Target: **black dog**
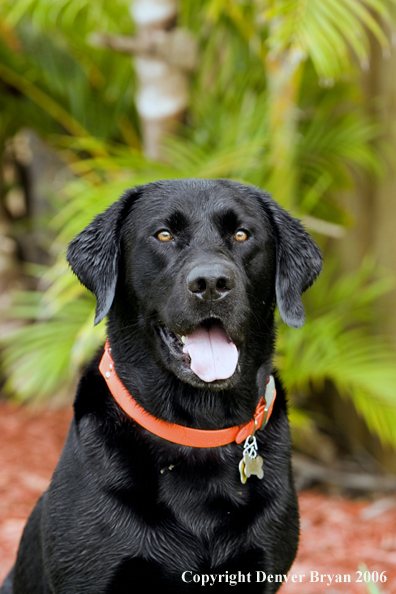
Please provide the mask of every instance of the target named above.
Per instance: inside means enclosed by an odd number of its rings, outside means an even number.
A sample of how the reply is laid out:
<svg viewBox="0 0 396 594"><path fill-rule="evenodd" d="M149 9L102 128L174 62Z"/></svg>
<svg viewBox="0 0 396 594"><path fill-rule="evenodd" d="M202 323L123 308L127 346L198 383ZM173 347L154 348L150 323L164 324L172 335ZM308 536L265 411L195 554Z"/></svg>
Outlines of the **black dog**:
<svg viewBox="0 0 396 594"><path fill-rule="evenodd" d="M22 536L16 564L0 590L2 594L131 594L150 587L161 593L184 592L213 583L215 592L235 583L250 592L275 593L296 556L299 530L298 507L291 473L289 433L284 393L278 381L274 408L265 411L260 398L264 395L269 406L274 342L274 303L287 325L298 328L305 322L300 297L321 271L320 251L298 222L259 189L228 181L193 180L161 181L132 189L84 229L69 246L68 260L73 271L97 299L96 323L108 315L109 350L99 372L101 352L81 379L74 404L75 415L64 449L50 486L37 503ZM125 388L107 388L117 376ZM129 404L135 402L131 415L140 415L137 423L127 412Z"/></svg>

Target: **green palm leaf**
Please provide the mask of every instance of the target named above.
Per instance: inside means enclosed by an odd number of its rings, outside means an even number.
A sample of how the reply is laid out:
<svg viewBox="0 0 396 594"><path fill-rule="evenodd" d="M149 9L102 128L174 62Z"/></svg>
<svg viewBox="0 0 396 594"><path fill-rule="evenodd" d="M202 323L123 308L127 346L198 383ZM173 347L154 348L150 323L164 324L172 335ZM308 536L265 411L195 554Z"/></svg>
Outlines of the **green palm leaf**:
<svg viewBox="0 0 396 594"><path fill-rule="evenodd" d="M393 286L393 278L384 273L373 280L374 261L367 259L358 273L343 276L335 281L333 270L326 271L321 281L310 290L308 301L315 314L308 318L302 330L297 332L281 326L277 364L282 370L282 377L291 393L308 394L311 384L321 389L327 379L332 382L343 397L350 399L371 430L379 435L383 442L396 446L396 396L394 388L396 380L396 354L387 341L370 335L369 328L372 304Z"/></svg>
<svg viewBox="0 0 396 594"><path fill-rule="evenodd" d="M98 29L109 30L120 30L120 26L131 26L130 17L128 11L128 2L117 0L110 2L103 0L55 0L2 0L0 12L8 25L14 27L22 21L28 18L35 26L41 29L55 28L63 30L76 31L79 27L83 27L85 32Z"/></svg>
<svg viewBox="0 0 396 594"><path fill-rule="evenodd" d="M388 47L388 41L376 18L383 16L390 18L389 5L385 0L312 0L269 0L264 3L263 17L273 28L272 33L267 42L271 51L279 52L288 49L299 52L302 57L310 57L319 75L326 78L338 77L346 72L351 66L350 51L352 50L361 62L369 60L369 31L378 40L383 47Z"/></svg>
<svg viewBox="0 0 396 594"><path fill-rule="evenodd" d="M84 297L74 301L58 311L56 316L24 326L12 332L12 341L7 341L7 336L1 339L5 344L2 363L8 371L8 378L4 386L4 392L16 395L19 401L32 400L39 401L54 395L63 399L68 398L70 387L79 371L81 364L84 364L104 338L104 324L93 330L93 299L85 295ZM35 309L36 316L40 317L40 304L37 304L37 295L33 296L30 305L24 295L24 311L16 309L15 313L31 316ZM84 331L89 324L91 332ZM84 354L80 353L83 348Z"/></svg>

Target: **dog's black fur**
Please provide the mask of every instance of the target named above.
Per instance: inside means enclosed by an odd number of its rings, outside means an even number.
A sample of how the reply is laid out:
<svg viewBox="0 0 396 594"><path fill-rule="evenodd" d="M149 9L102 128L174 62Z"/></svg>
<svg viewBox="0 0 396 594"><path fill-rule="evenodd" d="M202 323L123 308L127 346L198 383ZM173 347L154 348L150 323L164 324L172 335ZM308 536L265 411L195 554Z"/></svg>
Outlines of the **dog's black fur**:
<svg viewBox="0 0 396 594"><path fill-rule="evenodd" d="M97 296L97 323L108 314L108 333L117 374L136 401L155 417L182 425L209 430L244 424L250 420L271 372L274 346L274 310L276 302L285 323L299 328L305 320L300 297L321 271L321 253L300 224L259 189L224 180L176 180L153 183L130 190L79 234L69 246L68 261L79 280ZM238 467L243 445L232 444L216 448L202 449L177 445L156 437L127 417L114 400L97 368L101 352L81 378L74 405L75 417L50 486L37 503L22 536L16 564L2 588L0 594L129 594L154 587L160 593L187 592L198 587L181 579L184 571L200 574L251 574L251 583L238 585L249 592L274 593L281 583L255 582L255 571L285 575L296 556L299 530L298 507L291 471L289 433L284 392L278 381L275 408L266 428L257 433L259 453L264 459L264 478L250 477L245 485L240 482ZM200 324L221 324L239 350L239 364L233 376L207 384L192 372L176 338L192 332ZM159 241L158 233L165 229L172 233L171 241ZM245 241L236 241L235 234L240 228L246 232ZM205 285L191 286L203 277ZM214 590L223 591L217 581Z"/></svg>

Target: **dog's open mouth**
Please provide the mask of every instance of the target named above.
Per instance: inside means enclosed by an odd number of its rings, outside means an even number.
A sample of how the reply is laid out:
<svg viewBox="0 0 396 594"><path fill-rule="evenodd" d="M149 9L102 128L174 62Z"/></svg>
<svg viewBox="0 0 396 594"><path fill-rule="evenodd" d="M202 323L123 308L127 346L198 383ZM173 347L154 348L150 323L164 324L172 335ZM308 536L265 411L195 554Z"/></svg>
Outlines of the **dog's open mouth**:
<svg viewBox="0 0 396 594"><path fill-rule="evenodd" d="M220 320L216 319L210 319L203 322L190 333L184 336L174 333L164 326L158 326L161 337L174 357L185 362L196 375L203 381L207 383L230 378L235 372L238 362L238 349L229 337Z"/></svg>

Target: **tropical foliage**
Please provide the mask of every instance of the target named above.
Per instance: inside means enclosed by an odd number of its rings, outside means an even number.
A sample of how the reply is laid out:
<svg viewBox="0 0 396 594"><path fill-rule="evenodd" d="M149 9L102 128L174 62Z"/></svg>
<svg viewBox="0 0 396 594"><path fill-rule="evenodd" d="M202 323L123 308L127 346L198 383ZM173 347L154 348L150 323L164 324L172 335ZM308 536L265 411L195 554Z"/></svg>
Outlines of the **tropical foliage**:
<svg viewBox="0 0 396 594"><path fill-rule="evenodd" d="M8 93L1 101L11 126L2 128L3 141L25 124L39 131L69 166L75 177L65 188L58 214L50 223L56 238L52 249L54 264L37 272L46 290L16 294L12 315L28 322L4 342L4 368L8 377L6 388L20 399L45 398L68 391L79 367L89 358L105 336L104 324L93 329L93 299L68 271L64 259L65 244L98 212L116 199L127 187L156 179L188 177L228 177L264 187L285 207L301 218L325 251L325 272L306 296L307 322L301 331L291 330L280 324L277 362L292 397L302 408L311 388L332 381L343 396L350 398L370 428L388 443L396 445L396 373L393 353L384 338L373 335L372 320L375 300L392 286L388 273L379 273L369 257L353 275L341 275L331 238L347 233L351 220L347 202L339 197L355 190L357 177L380 175L382 170L378 147L381 131L366 111L360 83L361 70L370 60L369 34L387 51L389 42L380 23L390 23L393 0L258 0L249 4L230 0L180 1L180 22L196 35L200 48L200 65L192 79L190 110L177 136L167 139L166 156L162 163L149 162L142 154L138 121L134 105L135 80L130 58L90 46L89 33L100 30L128 33L133 30L126 1L36 0L7 0L0 5L3 43L0 47L0 81ZM301 410L292 416L296 424L308 422Z"/></svg>

